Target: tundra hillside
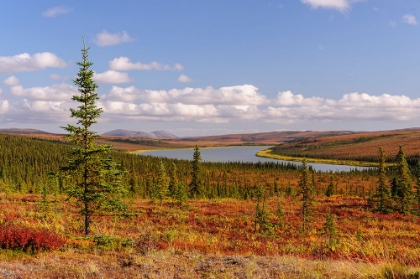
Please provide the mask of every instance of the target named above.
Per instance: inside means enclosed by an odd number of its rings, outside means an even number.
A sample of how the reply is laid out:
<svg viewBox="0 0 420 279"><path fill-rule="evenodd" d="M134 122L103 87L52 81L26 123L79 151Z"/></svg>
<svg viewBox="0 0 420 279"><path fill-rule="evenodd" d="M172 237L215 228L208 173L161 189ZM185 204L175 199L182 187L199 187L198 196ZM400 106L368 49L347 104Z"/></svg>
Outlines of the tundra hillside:
<svg viewBox="0 0 420 279"><path fill-rule="evenodd" d="M193 166L190 161L161 159L118 152L111 153L116 161L126 171L121 183L126 190L124 200L128 207L125 212L114 214L99 212L92 222L90 237L83 237L84 227L76 205L68 201L63 190L74 178L49 175L65 162L62 154L74 148L69 144L9 135L0 136L1 160L1 220L2 232L9 231L2 243L0 271L3 277L13 278L50 277L79 277L96 278L103 277L174 278L196 278L201 276L219 278L269 278L276 277L313 278L314 274L328 278L390 278L394 275L417 276L419 259L419 218L414 214L402 214L396 209L385 214L376 211L372 199L377 191L379 178L376 170L337 173L309 172L307 182L312 184L314 198L306 224L305 233L302 232L301 197L302 170L291 164L200 163L200 177L203 191L201 198L190 198L187 191L192 179ZM184 195L169 191L161 199L157 195L159 177L162 178L161 163L167 172L168 188L171 181L177 181L178 188L185 189ZM387 183L397 176L398 171L388 167L386 174ZM71 262L78 263L78 268L68 268ZM417 182L413 176L412 187ZM24 243L15 245L9 243Z"/></svg>

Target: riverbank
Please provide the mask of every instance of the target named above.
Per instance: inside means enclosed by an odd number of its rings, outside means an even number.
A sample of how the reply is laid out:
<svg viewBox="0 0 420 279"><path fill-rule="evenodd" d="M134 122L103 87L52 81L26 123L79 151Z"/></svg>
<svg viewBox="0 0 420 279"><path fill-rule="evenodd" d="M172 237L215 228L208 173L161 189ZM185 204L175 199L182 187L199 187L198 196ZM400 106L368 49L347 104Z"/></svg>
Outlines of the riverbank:
<svg viewBox="0 0 420 279"><path fill-rule="evenodd" d="M224 146L201 146L203 147L198 146L200 151L201 150L215 149L232 148L253 148L262 146L263 147L271 147L274 145L226 145ZM194 150L195 146L187 146L189 147L179 148L170 148L150 149L141 149L127 152L131 154L135 154L139 153L140 154L146 152L165 151L187 150Z"/></svg>
<svg viewBox="0 0 420 279"><path fill-rule="evenodd" d="M377 167L378 165L377 163L373 162L366 162L350 160L341 160L327 159L307 158L288 156L281 155L275 154L272 153L272 150L268 149L258 151L255 156L260 157L274 159L287 161L302 162L303 159L306 159L307 162L312 163L322 164L339 165L346 165L358 167Z"/></svg>

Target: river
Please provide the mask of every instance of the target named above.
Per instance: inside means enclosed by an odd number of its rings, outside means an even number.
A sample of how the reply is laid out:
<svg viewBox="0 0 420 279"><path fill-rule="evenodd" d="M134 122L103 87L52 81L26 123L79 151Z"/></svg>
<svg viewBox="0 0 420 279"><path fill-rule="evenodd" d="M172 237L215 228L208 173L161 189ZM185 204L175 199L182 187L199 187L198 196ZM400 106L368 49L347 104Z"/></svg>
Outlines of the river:
<svg viewBox="0 0 420 279"><path fill-rule="evenodd" d="M258 151L269 148L269 146L252 146L250 147L232 147L206 148L200 149L201 157L203 162L254 162L252 163L261 162L275 162L290 163L298 165L301 165L301 162L279 160L275 159L259 157L255 155ZM160 150L158 151L149 151L137 153L138 155L164 157L178 159L192 160L194 151L192 147L191 149ZM369 169L365 167L360 167L344 165L323 164L311 163L306 163L318 171L348 171L356 169L360 170Z"/></svg>

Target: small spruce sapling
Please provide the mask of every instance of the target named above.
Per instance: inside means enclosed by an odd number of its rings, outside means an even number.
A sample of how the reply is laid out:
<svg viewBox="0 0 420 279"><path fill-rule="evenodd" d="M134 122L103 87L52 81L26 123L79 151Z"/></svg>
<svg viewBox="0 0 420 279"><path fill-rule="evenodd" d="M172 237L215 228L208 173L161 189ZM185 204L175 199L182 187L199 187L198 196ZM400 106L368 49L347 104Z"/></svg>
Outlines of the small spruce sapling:
<svg viewBox="0 0 420 279"><path fill-rule="evenodd" d="M327 197L331 197L332 196L334 192L334 187L333 176L331 173L330 178L330 182L327 187L325 194Z"/></svg>
<svg viewBox="0 0 420 279"><path fill-rule="evenodd" d="M280 197L278 197L277 208L277 212L276 216L278 221L278 227L283 227L284 225L284 219L283 221L284 214L282 205Z"/></svg>
<svg viewBox="0 0 420 279"><path fill-rule="evenodd" d="M326 221L324 225L325 234L327 237L327 248L331 250L331 251L335 251L339 242L338 235L335 218L329 211L326 217Z"/></svg>

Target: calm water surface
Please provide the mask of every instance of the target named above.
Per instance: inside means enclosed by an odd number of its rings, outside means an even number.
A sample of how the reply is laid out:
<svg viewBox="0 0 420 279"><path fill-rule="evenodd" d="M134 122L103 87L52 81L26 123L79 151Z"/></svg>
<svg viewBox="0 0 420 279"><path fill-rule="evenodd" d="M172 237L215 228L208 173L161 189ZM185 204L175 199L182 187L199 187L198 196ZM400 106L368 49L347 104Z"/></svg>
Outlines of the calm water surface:
<svg viewBox="0 0 420 279"><path fill-rule="evenodd" d="M290 163L298 165L302 165L300 162L288 161L265 158L254 156L258 151L269 148L269 146L254 146L250 147L230 147L216 148L200 149L201 157L203 162L254 162L252 163L261 162L275 162ZM178 159L192 160L194 151L192 147L191 149L166 150L156 151L150 151L138 153L138 155L164 157ZM356 169L361 170L369 168L343 165L320 164L312 163L307 163L316 170L325 171L348 171Z"/></svg>

